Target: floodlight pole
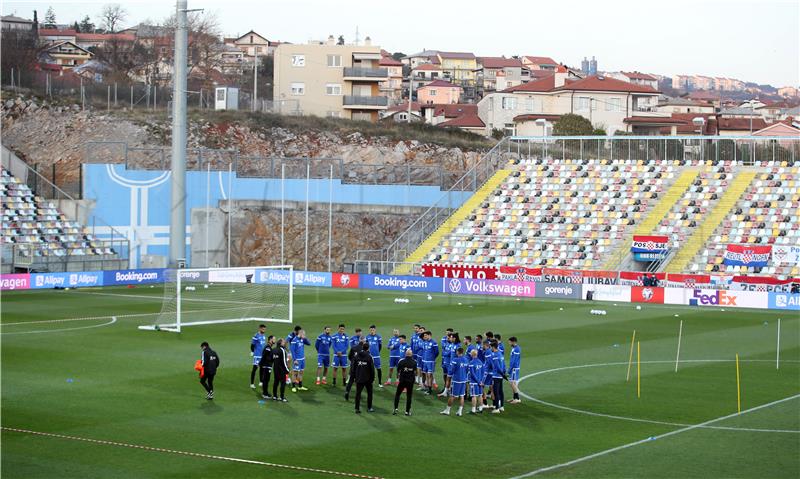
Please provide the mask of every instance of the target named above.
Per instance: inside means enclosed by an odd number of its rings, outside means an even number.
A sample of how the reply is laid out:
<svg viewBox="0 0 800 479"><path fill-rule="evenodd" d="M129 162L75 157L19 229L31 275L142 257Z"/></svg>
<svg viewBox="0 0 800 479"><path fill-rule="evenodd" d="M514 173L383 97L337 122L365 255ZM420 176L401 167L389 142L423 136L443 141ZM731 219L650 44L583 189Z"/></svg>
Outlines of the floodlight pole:
<svg viewBox="0 0 800 479"><path fill-rule="evenodd" d="M185 182L186 176L187 112L186 98L187 80L187 45L188 41L187 16L187 0L176 0L176 19L173 88L172 135L171 180L171 211L169 251L169 267L174 268L178 267L179 261L185 258L186 228L186 214L185 210L186 198Z"/></svg>

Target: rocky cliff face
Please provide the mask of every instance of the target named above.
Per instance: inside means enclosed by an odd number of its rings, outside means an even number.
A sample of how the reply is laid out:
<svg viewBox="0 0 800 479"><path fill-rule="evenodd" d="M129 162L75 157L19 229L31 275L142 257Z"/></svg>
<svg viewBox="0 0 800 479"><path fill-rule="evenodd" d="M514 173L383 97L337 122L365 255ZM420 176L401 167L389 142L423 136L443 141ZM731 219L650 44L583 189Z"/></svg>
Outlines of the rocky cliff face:
<svg viewBox="0 0 800 479"><path fill-rule="evenodd" d="M245 157L335 158L343 160L345 165L383 165L383 168L362 169L356 172L357 181L404 182L404 168L422 166L438 167L455 178L479 160L481 152L446 147L412 140L393 140L383 136L369 136L356 132L343 135L317 129L295 130L282 127L253 125L246 122L197 118L190 120L188 142L190 148L232 149ZM131 147L169 147L171 124L163 112L127 114L81 111L78 105L56 106L35 99L18 97L3 102L2 116L3 144L19 153L28 163L39 165L41 171L51 172L53 163L57 165L57 183L77 180L78 164L88 161L102 161L121 162L120 148L109 148L107 152L96 147L87 152L86 144L90 142L125 142ZM136 160L137 167L157 168L162 164L155 156L151 159ZM414 181L439 181L432 169L426 173L417 168L417 175L428 176ZM247 173L267 175L263 162Z"/></svg>

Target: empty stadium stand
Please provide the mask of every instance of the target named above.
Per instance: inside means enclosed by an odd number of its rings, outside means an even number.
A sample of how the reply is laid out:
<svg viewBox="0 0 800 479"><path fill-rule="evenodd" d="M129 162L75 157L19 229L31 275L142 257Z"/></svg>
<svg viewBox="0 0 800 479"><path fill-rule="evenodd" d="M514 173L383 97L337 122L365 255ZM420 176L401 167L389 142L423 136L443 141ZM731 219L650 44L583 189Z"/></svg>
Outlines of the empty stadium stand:
<svg viewBox="0 0 800 479"><path fill-rule="evenodd" d="M92 236L89 229L74 221L70 221L56 207L53 203L33 194L30 188L3 168L0 174L0 202L2 202L2 234L0 234L0 244L3 248L4 264L11 260L31 265L57 263L62 263L81 258L100 260L118 260L119 256L113 248Z"/></svg>

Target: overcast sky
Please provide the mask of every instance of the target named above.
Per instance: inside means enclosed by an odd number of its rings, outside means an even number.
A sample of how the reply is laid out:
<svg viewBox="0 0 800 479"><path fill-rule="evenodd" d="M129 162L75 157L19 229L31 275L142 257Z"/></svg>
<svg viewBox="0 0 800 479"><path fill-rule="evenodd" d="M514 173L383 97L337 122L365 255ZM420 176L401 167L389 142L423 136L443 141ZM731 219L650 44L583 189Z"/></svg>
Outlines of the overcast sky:
<svg viewBox="0 0 800 479"><path fill-rule="evenodd" d="M232 36L254 30L270 39L298 43L343 34L348 42L353 42L357 26L362 40L366 36L389 51L416 52L424 48L454 51L470 51L478 55L542 55L578 68L584 56L596 56L600 70L636 70L667 75L682 73L724 76L776 86L800 86L800 0L676 0L655 2L642 0L548 1L524 0L505 2L434 0L405 0L389 2L382 0L189 0L189 8L203 8L215 14L225 35ZM2 1L2 13L32 18L32 10L37 9L41 22L49 5L53 7L59 23L70 23L88 14L95 20L105 1L50 1ZM162 20L174 11L173 1L132 0L119 2L128 12L127 24L132 25L145 20Z"/></svg>

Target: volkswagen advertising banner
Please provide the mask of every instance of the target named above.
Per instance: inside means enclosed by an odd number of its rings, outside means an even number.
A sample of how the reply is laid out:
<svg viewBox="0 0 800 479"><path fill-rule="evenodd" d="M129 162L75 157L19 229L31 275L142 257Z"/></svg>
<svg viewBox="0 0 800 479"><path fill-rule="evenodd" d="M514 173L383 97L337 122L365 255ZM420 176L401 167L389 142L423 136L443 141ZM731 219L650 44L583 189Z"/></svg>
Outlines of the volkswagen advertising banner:
<svg viewBox="0 0 800 479"><path fill-rule="evenodd" d="M800 310L800 294L796 293L776 293L772 292L768 294L768 307L771 309Z"/></svg>
<svg viewBox="0 0 800 479"><path fill-rule="evenodd" d="M30 274L4 274L0 276L0 290L6 291L9 290L26 290L30 288Z"/></svg>
<svg viewBox="0 0 800 479"><path fill-rule="evenodd" d="M365 289L394 290L420 292L432 292L441 293L443 290L443 278L412 276L399 276L377 275L361 274L359 280L360 288Z"/></svg>
<svg viewBox="0 0 800 479"><path fill-rule="evenodd" d="M545 282L540 282L536 284L536 297L541 298L575 299L580 299L582 292L582 285Z"/></svg>
<svg viewBox="0 0 800 479"><path fill-rule="evenodd" d="M463 279L448 279L444 281L445 292L455 294L495 295L500 296L523 297L535 297L535 292L538 288L534 282L505 281L501 280Z"/></svg>
<svg viewBox="0 0 800 479"><path fill-rule="evenodd" d="M104 285L103 272L71 272L69 273L39 273L31 274L30 288L34 289L55 288L60 288L95 287Z"/></svg>
<svg viewBox="0 0 800 479"><path fill-rule="evenodd" d="M162 283L164 280L164 275L165 269L133 269L129 270L116 270L103 272L103 286L137 284L147 284Z"/></svg>

